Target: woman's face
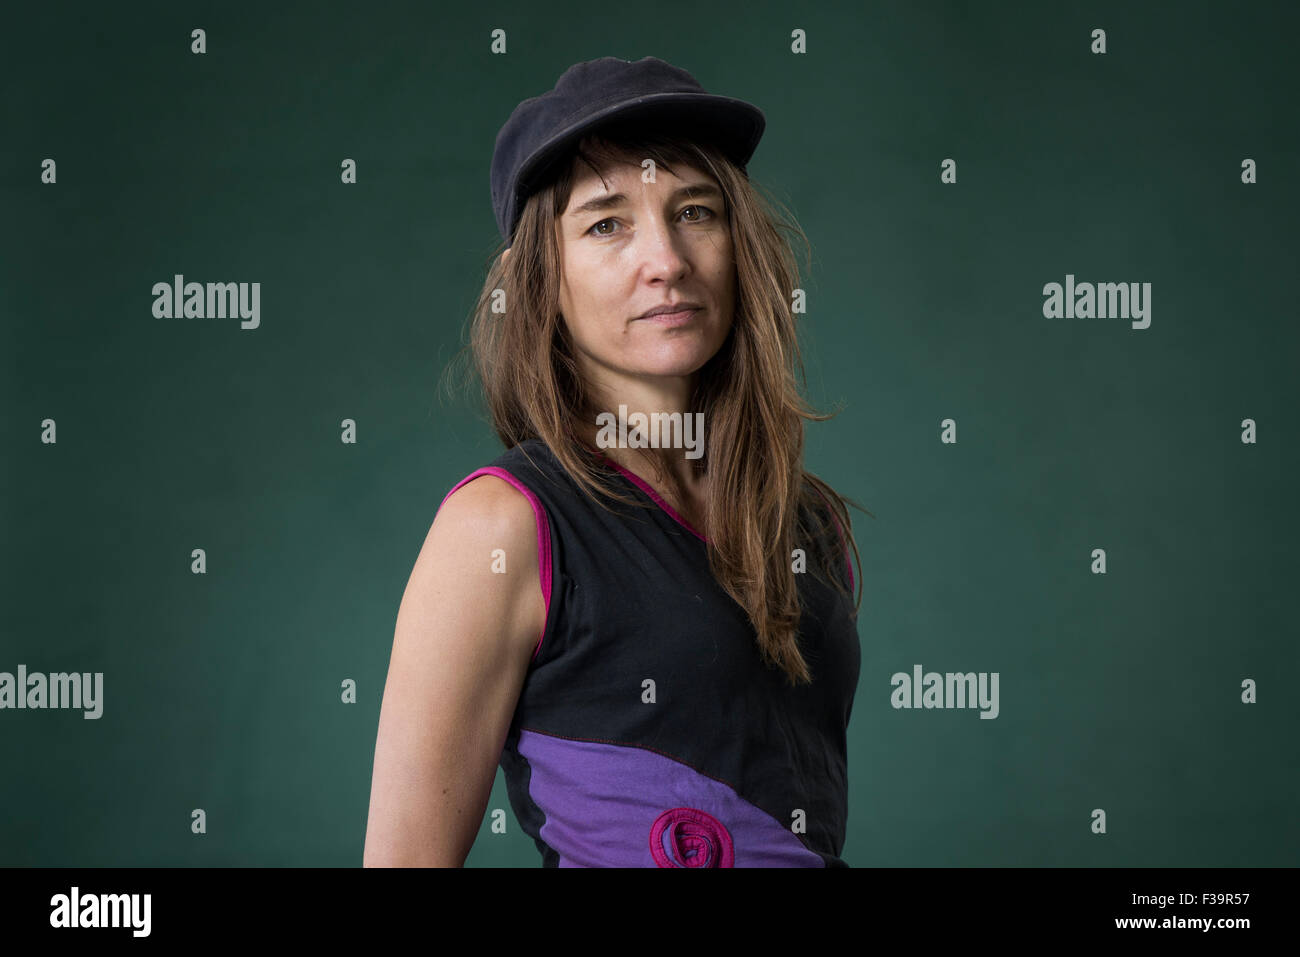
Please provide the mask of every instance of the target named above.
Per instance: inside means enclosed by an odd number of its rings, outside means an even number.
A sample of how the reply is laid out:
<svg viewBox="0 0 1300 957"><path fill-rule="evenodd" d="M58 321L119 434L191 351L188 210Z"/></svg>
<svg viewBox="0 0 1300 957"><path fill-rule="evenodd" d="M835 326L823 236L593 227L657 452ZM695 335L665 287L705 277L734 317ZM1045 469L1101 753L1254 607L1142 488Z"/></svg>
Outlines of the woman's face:
<svg viewBox="0 0 1300 957"><path fill-rule="evenodd" d="M693 376L723 345L732 325L735 275L731 237L723 196L712 176L681 165L675 167L680 177L656 167L656 182L643 182L641 167L621 164L605 172L605 182L585 164L580 164L570 200L557 225L561 260L560 310L578 354L577 359L598 395L621 395L619 386L631 379ZM698 306L685 317L641 318L648 310L679 301Z"/></svg>

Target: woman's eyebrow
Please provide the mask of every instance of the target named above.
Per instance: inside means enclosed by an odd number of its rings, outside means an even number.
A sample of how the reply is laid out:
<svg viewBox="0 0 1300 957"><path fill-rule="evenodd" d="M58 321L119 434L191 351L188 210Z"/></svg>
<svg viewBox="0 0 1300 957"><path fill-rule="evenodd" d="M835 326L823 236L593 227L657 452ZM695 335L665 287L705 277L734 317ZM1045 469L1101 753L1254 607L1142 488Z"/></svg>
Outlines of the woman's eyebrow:
<svg viewBox="0 0 1300 957"><path fill-rule="evenodd" d="M595 212L602 212L628 202L628 198L623 192L593 198L570 210L564 215L576 218ZM692 183L679 188L670 195L669 203L675 202L681 197L722 199L722 194L718 188L708 183Z"/></svg>

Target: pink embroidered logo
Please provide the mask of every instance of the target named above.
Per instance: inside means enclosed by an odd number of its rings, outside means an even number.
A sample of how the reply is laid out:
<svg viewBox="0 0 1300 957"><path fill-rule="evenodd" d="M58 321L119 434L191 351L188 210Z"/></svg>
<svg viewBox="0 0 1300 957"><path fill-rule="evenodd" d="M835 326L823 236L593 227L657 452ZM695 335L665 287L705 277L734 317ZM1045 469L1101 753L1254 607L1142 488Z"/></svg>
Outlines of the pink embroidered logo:
<svg viewBox="0 0 1300 957"><path fill-rule="evenodd" d="M732 838L725 826L715 818L702 810L682 807L665 811L655 820L650 833L650 850L658 867L729 868L734 867L734 852Z"/></svg>

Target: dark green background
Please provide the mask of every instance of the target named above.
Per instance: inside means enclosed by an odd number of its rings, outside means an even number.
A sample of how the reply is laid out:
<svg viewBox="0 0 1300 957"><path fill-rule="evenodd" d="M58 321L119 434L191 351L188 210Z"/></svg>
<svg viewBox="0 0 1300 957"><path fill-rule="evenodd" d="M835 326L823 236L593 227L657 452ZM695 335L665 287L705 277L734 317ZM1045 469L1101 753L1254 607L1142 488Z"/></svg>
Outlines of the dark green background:
<svg viewBox="0 0 1300 957"><path fill-rule="evenodd" d="M0 582L0 671L104 671L105 715L89 722L76 711L0 711L0 863L26 865L360 865L376 728L398 602L437 505L453 483L500 452L484 417L435 395L497 240L487 174L495 133L519 100L541 93L578 60L656 55L691 71L707 89L759 104L769 124L749 172L795 212L814 248L804 332L811 401L845 411L808 432L807 466L877 514L852 513L863 557L862 670L850 733L850 824L843 857L852 865L1291 865L1297 863L1296 531L1297 18L1290 3L745 5L368 4L151 4L13 5L0 28L0 317L4 543ZM154 320L151 287L179 272L194 281L262 282L262 327L244 332L236 320ZM1000 672L1001 712L892 709L890 676L918 662L927 670ZM1077 281L1152 282L1152 322L1042 318L1042 286ZM540 856L509 813L504 837L483 826L469 865L538 865ZM358 421L359 444L340 444L341 419ZM189 573L193 547L207 549L208 574ZM189 53L193 27L207 30L207 55ZM58 420L58 445L39 442L44 418ZM340 184L342 159L358 161L358 184ZM206 809L208 833L190 833L190 809ZM492 29L507 30L508 54L490 54ZM58 185L40 184L44 158L58 161ZM1259 703L1240 703L1245 677L1259 681ZM807 30L808 54L789 52L793 28ZM1244 157L1258 162L1258 185L1240 183ZM1258 445L1241 444L1242 419L1258 422ZM358 681L359 703L339 702L343 679ZM940 162L957 160L958 184L940 183ZM488 809L509 807L499 771ZM1108 574L1089 572L1095 547L1107 550ZM1106 809L1108 833L1091 833L1091 809ZM959 443L940 443L940 421L952 417ZM1089 52L1095 27L1107 30L1108 53Z"/></svg>

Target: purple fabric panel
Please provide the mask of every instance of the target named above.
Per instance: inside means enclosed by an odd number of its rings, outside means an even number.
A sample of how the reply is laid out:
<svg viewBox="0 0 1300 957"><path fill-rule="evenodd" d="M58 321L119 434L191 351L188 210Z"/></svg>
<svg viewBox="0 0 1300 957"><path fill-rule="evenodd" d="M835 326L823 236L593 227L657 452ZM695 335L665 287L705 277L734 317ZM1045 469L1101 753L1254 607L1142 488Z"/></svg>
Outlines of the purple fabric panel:
<svg viewBox="0 0 1300 957"><path fill-rule="evenodd" d="M732 787L699 773L684 763L643 748L562 738L521 729L517 750L531 764L530 796L546 816L539 837L560 855L559 867L658 867L651 849L651 836L666 811L692 808L712 817L726 830L721 843L731 846L735 867L825 867L822 857L806 848L794 833L772 816L742 798ZM694 866L687 860L679 866Z"/></svg>

